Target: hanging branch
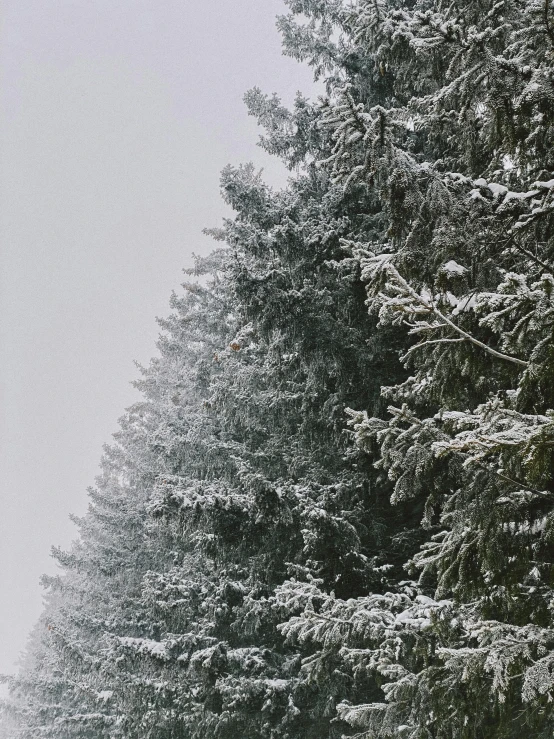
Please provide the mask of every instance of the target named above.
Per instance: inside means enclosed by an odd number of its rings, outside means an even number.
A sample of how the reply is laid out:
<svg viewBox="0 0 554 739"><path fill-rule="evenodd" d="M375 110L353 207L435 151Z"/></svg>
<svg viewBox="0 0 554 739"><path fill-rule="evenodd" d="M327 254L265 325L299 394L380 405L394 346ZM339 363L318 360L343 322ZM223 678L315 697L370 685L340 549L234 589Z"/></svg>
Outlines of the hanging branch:
<svg viewBox="0 0 554 739"><path fill-rule="evenodd" d="M402 289L407 293L428 312L434 315L446 325L465 339L497 358L516 364L523 367L528 367L529 363L516 357L499 352L476 338L461 328L441 312L432 301L428 301L414 290L400 274L396 268L389 261L384 267Z"/></svg>

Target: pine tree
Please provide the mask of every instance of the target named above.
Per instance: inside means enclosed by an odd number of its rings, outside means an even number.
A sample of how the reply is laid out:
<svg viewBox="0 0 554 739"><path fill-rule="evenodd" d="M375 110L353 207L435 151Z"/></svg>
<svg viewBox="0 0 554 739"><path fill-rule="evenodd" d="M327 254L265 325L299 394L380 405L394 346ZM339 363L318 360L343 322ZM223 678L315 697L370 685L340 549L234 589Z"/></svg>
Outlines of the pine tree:
<svg viewBox="0 0 554 739"><path fill-rule="evenodd" d="M309 613L286 628L295 640L313 639L323 647L333 638L361 671L383 675L384 701L339 707L339 715L368 736L445 737L516 736L524 726L536 736L551 736L553 718L550 709L551 592L550 535L551 489L549 357L552 338L550 298L550 154L545 147L552 131L550 6L527 3L463 4L417 3L403 6L368 3L354 9L348 38L356 54L364 54L390 83L390 97L376 106L355 79L336 89L326 117L337 145L327 165L346 191L360 181L377 188L389 223L385 240L358 245L357 252L367 285L370 311L378 313L381 325L405 325L415 339L402 358L413 373L405 382L384 388L383 395L392 402L388 423L363 411L350 413L357 443L372 456L377 443L382 451L378 465L394 483L393 502L424 501L428 540L408 566L419 576L416 589L392 623L390 603L376 616L372 597L361 599L354 611L345 601L327 603L323 614ZM366 630L361 649L358 619Z"/></svg>
<svg viewBox="0 0 554 739"><path fill-rule="evenodd" d="M172 315L161 322L160 353L138 381L145 399L124 414L114 445L107 448L88 514L78 522L80 537L69 552L55 552L64 574L45 580L49 598L4 712L19 722L18 736L183 739L303 739L346 736L457 739L552 735L553 725L552 458L553 200L553 29L549 3L509 1L445 4L437 0L288 0L290 14L278 20L286 53L311 65L327 91L316 103L298 96L291 111L256 88L245 96L249 110L264 129L260 144L292 170L288 188L274 193L249 164L222 172L222 194L236 215L211 233L222 246L191 270L202 279L171 298Z"/></svg>

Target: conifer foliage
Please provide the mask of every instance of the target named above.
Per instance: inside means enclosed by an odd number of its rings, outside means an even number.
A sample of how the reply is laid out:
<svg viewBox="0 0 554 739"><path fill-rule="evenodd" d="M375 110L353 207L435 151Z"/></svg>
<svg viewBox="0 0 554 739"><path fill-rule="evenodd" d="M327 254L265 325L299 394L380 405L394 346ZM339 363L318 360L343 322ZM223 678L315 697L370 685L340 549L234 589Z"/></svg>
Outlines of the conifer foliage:
<svg viewBox="0 0 554 739"><path fill-rule="evenodd" d="M265 131L260 144L291 168L289 187L274 193L250 165L224 170L221 192L236 214L211 234L221 245L207 259L198 259L180 296L172 296L170 317L162 321L158 356L141 374L142 401L127 411L103 465L75 546L55 553L64 574L45 580L48 601L2 711L5 734L14 737L161 739L303 739L353 737L372 739L512 739L522 734L545 739L554 733L554 115L554 10L548 0L510 0L446 3L434 0L288 0L290 13L278 21L286 53L312 66L327 93L313 103L299 95L292 110L254 88L245 101Z"/></svg>

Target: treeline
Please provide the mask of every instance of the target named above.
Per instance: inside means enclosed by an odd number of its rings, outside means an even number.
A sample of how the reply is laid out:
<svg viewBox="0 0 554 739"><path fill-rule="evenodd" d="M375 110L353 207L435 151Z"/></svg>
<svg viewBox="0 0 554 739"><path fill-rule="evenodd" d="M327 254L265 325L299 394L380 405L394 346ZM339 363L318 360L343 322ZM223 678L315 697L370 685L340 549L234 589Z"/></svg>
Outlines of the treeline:
<svg viewBox="0 0 554 739"><path fill-rule="evenodd" d="M292 111L256 89L245 95L248 107L265 131L260 144L287 164L292 174L287 188L274 193L250 165L223 171L221 192L236 214L212 234L221 247L196 263L162 328L158 354L137 383L144 399L128 410L110 447L73 548L55 553L64 574L44 579L48 601L2 710L6 737L28 739L316 739L345 737L421 739L550 739L554 731L554 273L554 11L546 0L489 0L445 3L440 0L288 0L290 14L278 20L286 53L312 66L328 92L314 103L298 95Z"/></svg>

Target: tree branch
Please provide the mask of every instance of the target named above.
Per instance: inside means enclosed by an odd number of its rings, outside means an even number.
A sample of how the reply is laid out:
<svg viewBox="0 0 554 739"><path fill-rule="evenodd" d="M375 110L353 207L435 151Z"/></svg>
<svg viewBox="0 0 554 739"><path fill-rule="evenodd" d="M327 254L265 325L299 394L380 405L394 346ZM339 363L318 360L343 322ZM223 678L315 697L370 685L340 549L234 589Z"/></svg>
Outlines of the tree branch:
<svg viewBox="0 0 554 739"><path fill-rule="evenodd" d="M496 350L477 339L458 326L440 311L433 303L428 301L415 291L400 274L396 268L390 262L385 265L385 269L395 278L401 287L427 310L432 313L458 334L495 357L503 360L508 361L523 367L527 367L529 363L526 361L503 353Z"/></svg>
<svg viewBox="0 0 554 739"><path fill-rule="evenodd" d="M537 257L531 252L519 244L513 236L509 236L506 242L506 245L510 245L512 246L529 258L537 264L551 273L553 272L553 268L549 265L541 260Z"/></svg>
<svg viewBox="0 0 554 739"><path fill-rule="evenodd" d="M400 361L403 362L407 360L414 351L425 346L436 344L447 343L457 343L466 341L466 339L461 337L459 338L442 338L440 339L423 341L411 347L404 355L400 357Z"/></svg>

